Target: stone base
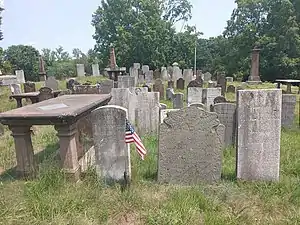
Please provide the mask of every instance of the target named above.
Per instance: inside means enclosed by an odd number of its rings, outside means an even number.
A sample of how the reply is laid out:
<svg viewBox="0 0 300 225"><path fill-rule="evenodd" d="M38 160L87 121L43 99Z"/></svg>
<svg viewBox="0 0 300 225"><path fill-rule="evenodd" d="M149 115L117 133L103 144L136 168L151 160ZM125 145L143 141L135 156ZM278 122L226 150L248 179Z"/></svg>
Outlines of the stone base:
<svg viewBox="0 0 300 225"><path fill-rule="evenodd" d="M262 81L247 81L245 82L249 85L257 85L262 84Z"/></svg>

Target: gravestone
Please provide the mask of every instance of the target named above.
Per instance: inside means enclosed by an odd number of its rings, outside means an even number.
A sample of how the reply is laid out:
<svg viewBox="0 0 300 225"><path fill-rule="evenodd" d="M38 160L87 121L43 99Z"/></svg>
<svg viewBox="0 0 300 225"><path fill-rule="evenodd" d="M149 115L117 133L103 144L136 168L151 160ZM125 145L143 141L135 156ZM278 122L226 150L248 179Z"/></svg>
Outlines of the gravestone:
<svg viewBox="0 0 300 225"><path fill-rule="evenodd" d="M141 67L140 63L133 63L133 68L140 69Z"/></svg>
<svg viewBox="0 0 300 225"><path fill-rule="evenodd" d="M148 92L151 92L151 87L150 87L147 85L143 85L144 88L147 88Z"/></svg>
<svg viewBox="0 0 300 225"><path fill-rule="evenodd" d="M226 92L226 87L227 83L226 81L225 74L223 73L219 74L217 76L217 86L220 87L221 87L221 95L224 96L225 96Z"/></svg>
<svg viewBox="0 0 300 225"><path fill-rule="evenodd" d="M135 83L136 84L140 83L139 82L139 77L138 68L132 67L130 67L129 72L131 77L134 77Z"/></svg>
<svg viewBox="0 0 300 225"><path fill-rule="evenodd" d="M207 110L207 107L202 103L193 103L188 106L190 107L198 107L204 109L202 110Z"/></svg>
<svg viewBox="0 0 300 225"><path fill-rule="evenodd" d="M128 144L125 143L125 138L127 111L126 109L118 106L108 105L110 106L104 106L96 109L91 113L92 117L92 124L95 153L96 165L96 172L99 177L100 178L104 179L105 184L110 184L113 182L129 183L131 177L130 154L130 149Z"/></svg>
<svg viewBox="0 0 300 225"><path fill-rule="evenodd" d="M183 72L183 78L186 84L187 84L191 81L193 80L193 70L191 69L184 69Z"/></svg>
<svg viewBox="0 0 300 225"><path fill-rule="evenodd" d="M35 82L34 84L34 82L30 82L28 81L24 83L24 92L27 93L32 92L36 92Z"/></svg>
<svg viewBox="0 0 300 225"><path fill-rule="evenodd" d="M297 101L297 97L296 95L288 94L283 94L282 97L282 109L281 122L281 126L289 128L293 126L295 118L295 109Z"/></svg>
<svg viewBox="0 0 300 225"><path fill-rule="evenodd" d="M148 73L150 69L148 65L142 65L142 73L144 74Z"/></svg>
<svg viewBox="0 0 300 225"><path fill-rule="evenodd" d="M213 88L217 87L217 82L213 81L209 81L208 84L208 88Z"/></svg>
<svg viewBox="0 0 300 225"><path fill-rule="evenodd" d="M206 105L209 110L210 106L214 104L214 99L219 96L221 96L221 88L206 88L208 89L203 89L202 98L202 103Z"/></svg>
<svg viewBox="0 0 300 225"><path fill-rule="evenodd" d="M11 93L16 95L17 94L21 94L22 92L21 85L19 84L11 84L10 87L11 89Z"/></svg>
<svg viewBox="0 0 300 225"><path fill-rule="evenodd" d="M100 94L100 86L98 85L75 85L72 92L74 94Z"/></svg>
<svg viewBox="0 0 300 225"><path fill-rule="evenodd" d="M234 144L235 143L236 125L236 104L228 103L218 103L213 106L213 111L217 113L218 115L218 119L221 121L219 122L225 126L225 130L224 141L226 147Z"/></svg>
<svg viewBox="0 0 300 225"><path fill-rule="evenodd" d="M47 87L43 87L39 89L40 94L39 95L39 102L44 101L49 99L54 98L53 90L51 88Z"/></svg>
<svg viewBox="0 0 300 225"><path fill-rule="evenodd" d="M227 88L227 93L235 93L236 89L235 91L235 86L233 85L229 85Z"/></svg>
<svg viewBox="0 0 300 225"><path fill-rule="evenodd" d="M226 79L227 83L231 83L234 82L233 77L226 77Z"/></svg>
<svg viewBox="0 0 300 225"><path fill-rule="evenodd" d="M100 76L99 65L100 64L92 64L92 70L93 76Z"/></svg>
<svg viewBox="0 0 300 225"><path fill-rule="evenodd" d="M189 107L176 111L168 112L168 116L160 126L159 140L158 173L158 181L161 183L167 183L185 185L195 185L205 181L209 183L220 180L221 176L222 160L222 151L224 131L224 126L220 124L216 113L212 113L196 107Z"/></svg>
<svg viewBox="0 0 300 225"><path fill-rule="evenodd" d="M75 85L80 85L80 83L74 79L72 78L68 80L67 80L66 84L66 88L70 90L74 90L73 89Z"/></svg>
<svg viewBox="0 0 300 225"><path fill-rule="evenodd" d="M165 99L164 96L165 92L164 94L164 87L163 83L161 79L156 79L154 84L153 87L153 92L159 92L160 94L160 100L164 100Z"/></svg>
<svg viewBox="0 0 300 225"><path fill-rule="evenodd" d="M153 72L153 76L154 80L159 79L161 79L161 74L159 70L160 69L157 69Z"/></svg>
<svg viewBox="0 0 300 225"><path fill-rule="evenodd" d="M172 79L175 83L179 78L182 78L182 70L178 67L179 66L175 64L173 67L172 75Z"/></svg>
<svg viewBox="0 0 300 225"><path fill-rule="evenodd" d="M173 89L171 88L167 88L166 91L166 97L168 101L169 99L169 101L173 99L174 95L175 94Z"/></svg>
<svg viewBox="0 0 300 225"><path fill-rule="evenodd" d="M189 106L194 103L200 103L202 102L203 92L203 88L199 87L189 87L188 90L188 95L187 100L188 106Z"/></svg>
<svg viewBox="0 0 300 225"><path fill-rule="evenodd" d="M85 75L85 71L84 64L77 64L76 66L77 72L77 76L80 77L84 77Z"/></svg>
<svg viewBox="0 0 300 225"><path fill-rule="evenodd" d="M168 81L170 78L168 74L167 68L165 67L161 67L161 79L164 81Z"/></svg>
<svg viewBox="0 0 300 225"><path fill-rule="evenodd" d="M276 89L264 90L240 90L237 94L237 179L247 180L278 181L279 179L280 155L281 122L282 96L281 90Z"/></svg>
<svg viewBox="0 0 300 225"><path fill-rule="evenodd" d="M110 94L112 89L114 86L114 81L112 80L103 80L105 81L100 81L102 82L98 83L99 93L102 94Z"/></svg>
<svg viewBox="0 0 300 225"><path fill-rule="evenodd" d="M24 71L22 70L17 70L15 71L17 82L17 83L21 84L25 83L25 78Z"/></svg>
<svg viewBox="0 0 300 225"><path fill-rule="evenodd" d="M223 103L227 102L226 98L223 96L218 96L214 99L213 103L215 104L219 103Z"/></svg>
<svg viewBox="0 0 300 225"><path fill-rule="evenodd" d="M190 87L203 87L203 81L201 80L194 80L190 82L187 87L189 88Z"/></svg>
<svg viewBox="0 0 300 225"><path fill-rule="evenodd" d="M51 88L53 90L58 90L59 88L59 82L52 76L50 76L45 82L45 87Z"/></svg>
<svg viewBox="0 0 300 225"><path fill-rule="evenodd" d="M145 75L145 81L147 84L151 84L153 81L153 72L154 71L150 70L146 72Z"/></svg>
<svg viewBox="0 0 300 225"><path fill-rule="evenodd" d="M180 93L176 93L173 98L173 109L179 109L183 108L184 94Z"/></svg>
<svg viewBox="0 0 300 225"><path fill-rule="evenodd" d="M179 78L176 82L176 88L182 90L184 90L185 84L185 80L183 78Z"/></svg>
<svg viewBox="0 0 300 225"><path fill-rule="evenodd" d="M172 88L173 90L174 86L174 81L170 80L169 82L168 80L168 88Z"/></svg>
<svg viewBox="0 0 300 225"><path fill-rule="evenodd" d="M208 82L211 81L212 75L208 72L207 71L204 75L204 80L203 78L204 82Z"/></svg>
<svg viewBox="0 0 300 225"><path fill-rule="evenodd" d="M135 78L131 76L118 76L118 88L128 88L135 87Z"/></svg>

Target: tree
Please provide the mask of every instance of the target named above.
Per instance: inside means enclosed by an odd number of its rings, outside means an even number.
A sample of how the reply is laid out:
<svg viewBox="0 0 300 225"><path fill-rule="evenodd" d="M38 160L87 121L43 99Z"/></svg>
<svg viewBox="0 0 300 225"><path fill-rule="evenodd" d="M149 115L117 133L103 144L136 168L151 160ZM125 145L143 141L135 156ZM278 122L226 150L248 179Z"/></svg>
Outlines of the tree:
<svg viewBox="0 0 300 225"><path fill-rule="evenodd" d="M0 7L0 40L3 40L3 33L1 29L2 21L2 16L1 15L4 9Z"/></svg>
<svg viewBox="0 0 300 225"><path fill-rule="evenodd" d="M13 70L24 70L26 80L31 80L33 81L38 80L38 63L39 51L33 47L32 46L20 45L14 45L9 47L8 47L4 54L5 55L4 59L10 62Z"/></svg>

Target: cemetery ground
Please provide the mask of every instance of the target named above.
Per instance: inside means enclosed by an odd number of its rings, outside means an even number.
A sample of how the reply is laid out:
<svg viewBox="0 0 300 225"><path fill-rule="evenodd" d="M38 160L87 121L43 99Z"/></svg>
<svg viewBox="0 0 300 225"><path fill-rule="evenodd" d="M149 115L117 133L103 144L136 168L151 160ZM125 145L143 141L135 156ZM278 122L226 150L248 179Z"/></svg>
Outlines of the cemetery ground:
<svg viewBox="0 0 300 225"><path fill-rule="evenodd" d="M281 141L280 183L259 182L244 182L235 180L235 149L231 147L224 150L221 181L213 185L203 184L192 187L183 187L172 185L161 185L156 182L157 162L157 139L151 136L143 137L144 143L148 151L145 161L141 161L133 148L131 149L132 163L132 182L130 188L124 190L118 185L107 188L99 181L97 181L94 171L89 171L79 183L68 182L58 168L58 163L55 156L58 145L55 130L49 126L34 127L33 144L38 151L36 155L40 164L40 170L37 178L29 181L17 180L9 170L15 165L15 157L13 139L6 127L4 135L0 139L0 182L0 224L93 224L156 224L160 225L169 224L261 224L300 224L300 129L296 127L299 119L299 96L298 94L297 115L294 128L288 130L282 129ZM7 90L1 89L1 101L0 108L1 112L9 110L16 107L16 102L8 100L9 92L8 87ZM274 84L266 84L247 88L274 88ZM235 94L227 95L228 100L234 100ZM60 88L65 89L65 82L60 82ZM172 102L163 101L170 107ZM297 89L292 89L295 94ZM186 94L186 90L182 91Z"/></svg>

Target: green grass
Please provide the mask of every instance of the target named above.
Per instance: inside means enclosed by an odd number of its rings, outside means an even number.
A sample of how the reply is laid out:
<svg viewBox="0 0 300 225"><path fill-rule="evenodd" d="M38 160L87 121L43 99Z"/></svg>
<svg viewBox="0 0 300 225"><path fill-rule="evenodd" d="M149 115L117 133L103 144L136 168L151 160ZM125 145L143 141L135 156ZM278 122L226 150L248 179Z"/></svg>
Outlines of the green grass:
<svg viewBox="0 0 300 225"><path fill-rule="evenodd" d="M132 183L129 189L124 191L119 185L107 188L97 180L94 171L89 171L82 181L76 184L67 181L60 169L52 151L58 148L56 135L54 129L48 126L36 127L33 142L37 153L46 148L48 153L42 156L38 178L31 181L16 180L5 173L0 178L0 224L11 225L26 224L47 225L84 224L88 225L101 224L147 224L151 225L214 224L228 224L232 225L249 224L300 224L300 129L294 128L289 130L283 129L281 140L281 153L280 182L276 183L262 182L244 182L235 180L235 151L233 147L224 150L222 178L217 184L188 187L182 187L174 185L158 185L155 180L157 171L157 139L151 136L142 138L149 153L145 161L141 161L133 148L131 149L132 161ZM15 163L13 140L6 128L4 136L0 137L0 173L11 168ZM3 90L1 110L8 110L15 107L15 103L8 100L8 92ZM256 88L270 88L275 86L270 84L263 84ZM227 95L228 100L234 100L235 95ZM65 87L65 81L60 85ZM171 102L166 102L169 106Z"/></svg>

